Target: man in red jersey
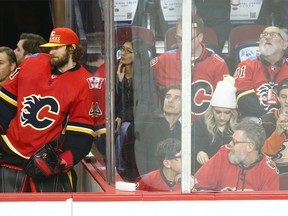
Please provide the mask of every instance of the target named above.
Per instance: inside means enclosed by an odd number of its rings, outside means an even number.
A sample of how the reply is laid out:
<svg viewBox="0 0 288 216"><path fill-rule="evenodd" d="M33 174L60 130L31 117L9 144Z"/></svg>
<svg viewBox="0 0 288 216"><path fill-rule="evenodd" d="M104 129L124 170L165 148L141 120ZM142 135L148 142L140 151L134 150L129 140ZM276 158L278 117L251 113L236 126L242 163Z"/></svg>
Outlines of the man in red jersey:
<svg viewBox="0 0 288 216"><path fill-rule="evenodd" d="M229 74L229 70L224 60L212 51L207 49L203 41L204 36L203 33L204 24L202 18L195 14L191 16L194 27L192 27L192 72L192 90L191 94L193 98L192 103L192 115L196 117L201 116L206 112L210 104L210 100L218 82L223 80L224 76ZM181 83L181 57L182 35L182 21L180 18L177 24L177 30L176 37L178 41L178 49L173 53L165 53L151 60L151 67L155 74L156 80L160 88L165 88L173 84L177 84Z"/></svg>
<svg viewBox="0 0 288 216"><path fill-rule="evenodd" d="M96 116L95 135L95 139L96 151L92 153L96 154L95 155L95 158L103 163L106 157L106 99L105 101L106 95L106 65L102 64L97 70L94 75L96 82L95 88L97 89L96 102L96 113L95 111Z"/></svg>
<svg viewBox="0 0 288 216"><path fill-rule="evenodd" d="M89 153L93 139L94 133L95 111L95 80L85 68L78 63L84 51L75 32L68 28L56 28L51 32L49 43L41 45L41 47L51 47L49 54L35 54L25 60L8 79L0 91L0 154L1 164L0 168L2 174L0 178L1 183L0 192L6 192L39 191L44 192L76 191L76 175L72 168L76 164Z"/></svg>
<svg viewBox="0 0 288 216"><path fill-rule="evenodd" d="M277 168L273 162L269 157L262 153L262 147L266 137L264 128L258 124L251 120L244 120L234 126L234 133L232 137L232 141L227 145L221 147L215 155L196 172L195 177L198 181L195 187L199 190L228 191L260 191L279 190L280 186L280 180Z"/></svg>
<svg viewBox="0 0 288 216"><path fill-rule="evenodd" d="M239 111L242 116L250 116L259 117L269 111L278 108L277 90L276 89L278 83L285 78L287 78L288 63L288 59L285 55L285 51L288 46L288 37L284 30L274 26L271 26L264 29L263 33L260 34L260 42L259 46L260 52L260 56L250 58L240 63L236 69L234 76L236 81L235 84L237 91L237 98Z"/></svg>

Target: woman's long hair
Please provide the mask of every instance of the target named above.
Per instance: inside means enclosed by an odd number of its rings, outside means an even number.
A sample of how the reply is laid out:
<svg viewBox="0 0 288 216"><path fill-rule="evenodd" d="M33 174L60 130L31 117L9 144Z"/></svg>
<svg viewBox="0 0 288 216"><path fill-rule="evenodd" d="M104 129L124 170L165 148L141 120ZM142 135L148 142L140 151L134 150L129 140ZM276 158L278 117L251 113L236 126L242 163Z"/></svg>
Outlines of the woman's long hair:
<svg viewBox="0 0 288 216"><path fill-rule="evenodd" d="M212 137L212 144L215 140L216 134L218 130L218 129L213 113L214 107L212 106L211 105L207 111L204 116L205 118L205 123L207 127L207 129L209 133ZM225 131L227 129L229 129L232 131L233 126L237 123L238 115L236 109L231 109L231 116L230 120L226 123L225 127Z"/></svg>

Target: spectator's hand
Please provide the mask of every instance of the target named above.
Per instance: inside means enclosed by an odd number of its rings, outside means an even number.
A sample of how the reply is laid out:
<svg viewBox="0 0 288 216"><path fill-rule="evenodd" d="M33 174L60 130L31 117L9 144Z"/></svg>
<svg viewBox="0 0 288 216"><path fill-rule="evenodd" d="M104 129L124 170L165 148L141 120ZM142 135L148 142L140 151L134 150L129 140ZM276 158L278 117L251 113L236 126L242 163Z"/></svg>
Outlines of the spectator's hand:
<svg viewBox="0 0 288 216"><path fill-rule="evenodd" d="M191 188L191 192L196 191L197 191L195 188L195 186L198 182L196 178L193 176L191 176L190 181Z"/></svg>
<svg viewBox="0 0 288 216"><path fill-rule="evenodd" d="M125 68L123 64L120 62L119 63L117 71L117 75L120 82L122 82L123 79L125 74L124 72Z"/></svg>
<svg viewBox="0 0 288 216"><path fill-rule="evenodd" d="M284 129L288 129L287 126L288 128L288 114L284 113L280 113L282 114L279 114L279 118L277 120L276 125L276 129L275 131L280 135L286 130Z"/></svg>
<svg viewBox="0 0 288 216"><path fill-rule="evenodd" d="M197 179L193 176L191 176L190 179L190 186L191 192L194 191L196 191L194 188L197 183L198 183ZM181 180L181 173L176 176L174 181L176 182L180 182Z"/></svg>
<svg viewBox="0 0 288 216"><path fill-rule="evenodd" d="M115 119L115 132L116 134L119 130L121 125L122 119L118 117Z"/></svg>
<svg viewBox="0 0 288 216"><path fill-rule="evenodd" d="M197 160L199 164L203 165L205 163L209 160L208 154L206 152L202 151L201 151L199 152L198 152L197 156Z"/></svg>

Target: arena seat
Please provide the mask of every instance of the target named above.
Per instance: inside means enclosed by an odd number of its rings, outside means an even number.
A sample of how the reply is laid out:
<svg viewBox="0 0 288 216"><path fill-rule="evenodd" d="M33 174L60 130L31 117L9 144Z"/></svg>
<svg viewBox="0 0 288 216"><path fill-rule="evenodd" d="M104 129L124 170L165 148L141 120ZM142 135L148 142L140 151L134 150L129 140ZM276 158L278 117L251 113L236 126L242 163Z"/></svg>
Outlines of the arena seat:
<svg viewBox="0 0 288 216"><path fill-rule="evenodd" d="M240 25L231 29L228 40L228 51L230 54L232 50L236 48L235 47L241 43L255 41L259 41L259 37L260 35L267 26L265 25Z"/></svg>
<svg viewBox="0 0 288 216"><path fill-rule="evenodd" d="M228 40L228 52L230 61L229 64L230 70L232 74L240 62L247 59L248 58L259 55L259 37L260 35L267 26L265 25L256 25L252 24L254 25L243 25L237 26L231 29Z"/></svg>

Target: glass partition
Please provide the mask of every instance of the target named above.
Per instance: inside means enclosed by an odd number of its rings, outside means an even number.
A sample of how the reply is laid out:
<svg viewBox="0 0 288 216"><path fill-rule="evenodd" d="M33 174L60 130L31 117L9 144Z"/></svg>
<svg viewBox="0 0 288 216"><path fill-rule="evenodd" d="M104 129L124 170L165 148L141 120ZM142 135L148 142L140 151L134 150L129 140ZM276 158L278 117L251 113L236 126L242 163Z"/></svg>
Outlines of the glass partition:
<svg viewBox="0 0 288 216"><path fill-rule="evenodd" d="M137 184L137 190L158 192L169 191L184 193L192 190L215 191L273 190L286 189L285 164L286 147L285 140L285 129L281 128L278 116L286 120L285 106L281 104L282 91L286 88L286 83L278 84L287 77L284 73L286 66L287 33L285 20L286 14L283 8L287 7L286 1L279 2L259 0L184 1L178 0L133 1L118 0L110 1L78 1L85 36L84 40L87 50L83 63L95 77L99 88L96 92L97 102L95 107L97 115L96 138L89 158L95 168L103 174L103 178L112 185L116 181L123 181ZM278 149L272 149L271 139L277 139ZM80 29L79 20L75 20L75 28ZM276 165L282 175L276 174ZM276 112L276 117L268 111ZM267 178L262 177L264 172Z"/></svg>

